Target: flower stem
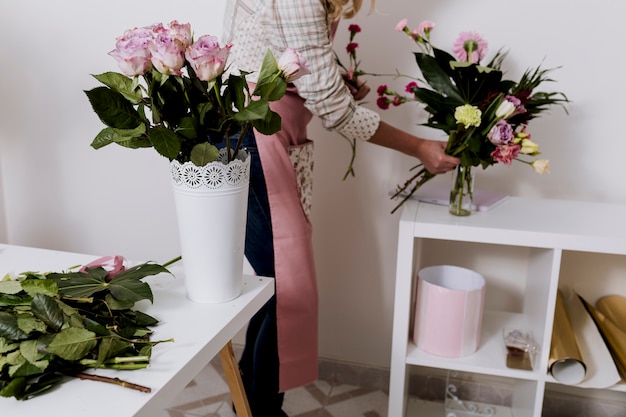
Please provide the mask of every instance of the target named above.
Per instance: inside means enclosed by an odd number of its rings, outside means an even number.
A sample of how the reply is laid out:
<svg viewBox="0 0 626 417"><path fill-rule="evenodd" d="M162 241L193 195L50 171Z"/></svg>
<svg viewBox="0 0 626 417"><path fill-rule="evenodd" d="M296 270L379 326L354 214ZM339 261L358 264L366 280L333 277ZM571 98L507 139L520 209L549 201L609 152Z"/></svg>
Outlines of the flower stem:
<svg viewBox="0 0 626 417"><path fill-rule="evenodd" d="M74 375L82 380L90 380L109 383L136 390L146 393L151 393L151 388L136 384L121 380L121 379L83 373L79 373Z"/></svg>
<svg viewBox="0 0 626 417"><path fill-rule="evenodd" d="M164 267L166 267L175 263L181 260L182 258L182 256L180 255L174 258L162 265Z"/></svg>

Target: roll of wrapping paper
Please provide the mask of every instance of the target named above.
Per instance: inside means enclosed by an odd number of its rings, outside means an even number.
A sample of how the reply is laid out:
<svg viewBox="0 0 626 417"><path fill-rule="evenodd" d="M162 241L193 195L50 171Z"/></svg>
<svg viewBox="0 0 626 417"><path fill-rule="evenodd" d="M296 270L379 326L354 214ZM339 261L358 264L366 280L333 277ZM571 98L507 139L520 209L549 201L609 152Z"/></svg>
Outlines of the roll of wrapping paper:
<svg viewBox="0 0 626 417"><path fill-rule="evenodd" d="M622 303L624 303L623 297L615 296L609 296L601 298L597 303L599 308L606 312L606 315L594 307L579 296L583 302L587 310L593 319L610 351L619 373L622 379L626 381L626 333L623 329L625 325L621 318L626 316ZM613 320L619 320L617 325Z"/></svg>
<svg viewBox="0 0 626 417"><path fill-rule="evenodd" d="M601 313L623 332L626 333L626 297L619 295L610 295L600 298L596 303L596 307L600 313Z"/></svg>
<svg viewBox="0 0 626 417"><path fill-rule="evenodd" d="M573 328L564 301L563 295L559 289L557 294L549 361L549 370L553 377L558 381L565 384L576 384L582 382L586 374L586 366L583 360Z"/></svg>

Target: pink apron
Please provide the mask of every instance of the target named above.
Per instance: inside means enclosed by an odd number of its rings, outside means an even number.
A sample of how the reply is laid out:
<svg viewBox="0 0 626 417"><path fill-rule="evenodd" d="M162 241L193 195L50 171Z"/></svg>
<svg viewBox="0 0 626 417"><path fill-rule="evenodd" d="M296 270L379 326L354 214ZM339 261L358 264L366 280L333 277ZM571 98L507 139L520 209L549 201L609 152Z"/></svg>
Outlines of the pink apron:
<svg viewBox="0 0 626 417"><path fill-rule="evenodd" d="M307 146L307 138L306 127L313 115L304 107L304 100L291 89L280 101L270 103L273 110L282 117L282 130L271 136L263 135L255 131L255 135L267 186L272 223L275 257L278 347L280 365L279 374L279 388L280 392L312 382L317 378L318 342L318 300L312 243L312 227L303 209L298 191L296 175L289 154L290 150L302 146Z"/></svg>

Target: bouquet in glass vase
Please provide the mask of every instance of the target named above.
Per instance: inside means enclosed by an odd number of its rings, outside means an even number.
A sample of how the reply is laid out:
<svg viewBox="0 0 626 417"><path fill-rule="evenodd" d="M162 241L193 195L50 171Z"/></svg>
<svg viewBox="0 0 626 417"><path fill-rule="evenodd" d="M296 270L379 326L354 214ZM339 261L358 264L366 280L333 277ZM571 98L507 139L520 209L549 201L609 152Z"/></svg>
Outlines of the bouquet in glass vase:
<svg viewBox="0 0 626 417"><path fill-rule="evenodd" d="M404 18L395 29L408 35L422 50L414 54L423 79L414 78L407 84L403 93L396 92L383 85L378 88L377 105L383 109L409 102L420 102L429 115L425 126L441 130L448 135L446 153L460 158L461 162L457 169L450 195L450 213L457 215L469 215L472 209L473 178L472 167L480 166L484 169L495 164L511 165L514 160L528 164L537 172L541 174L549 172L549 160L534 158L540 154L537 143L532 140L527 126L530 121L554 104L565 108L568 99L563 93L536 91L540 84L553 81L548 74L554 69L533 68L525 71L518 81L505 79L501 67L507 54L499 51L486 64L482 63L487 53L487 42L475 32L462 32L453 46L453 55L432 45L430 36L435 24L430 21L423 21L416 30L411 30ZM419 164L417 172L398 188L393 198L402 198L396 209L409 198L425 183L436 176Z"/></svg>

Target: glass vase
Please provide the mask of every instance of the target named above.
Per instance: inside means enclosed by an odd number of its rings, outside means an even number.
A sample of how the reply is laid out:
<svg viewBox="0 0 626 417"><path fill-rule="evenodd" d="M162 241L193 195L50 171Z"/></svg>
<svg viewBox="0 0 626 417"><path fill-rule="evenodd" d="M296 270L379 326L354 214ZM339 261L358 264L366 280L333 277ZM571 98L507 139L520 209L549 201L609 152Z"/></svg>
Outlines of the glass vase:
<svg viewBox="0 0 626 417"><path fill-rule="evenodd" d="M467 216L471 214L473 209L473 196L474 174L471 166L466 166L458 165L455 171L453 171L453 181L450 193L449 211L451 215L462 216Z"/></svg>

